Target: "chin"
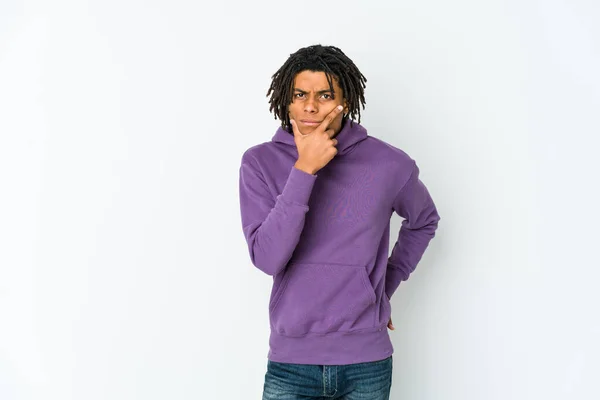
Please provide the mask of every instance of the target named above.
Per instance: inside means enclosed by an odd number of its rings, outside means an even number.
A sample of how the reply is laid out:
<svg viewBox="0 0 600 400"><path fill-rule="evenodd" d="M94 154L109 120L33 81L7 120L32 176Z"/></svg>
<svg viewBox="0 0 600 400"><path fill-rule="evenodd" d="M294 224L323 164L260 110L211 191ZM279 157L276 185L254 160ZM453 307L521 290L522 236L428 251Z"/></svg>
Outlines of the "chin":
<svg viewBox="0 0 600 400"><path fill-rule="evenodd" d="M307 134L311 133L316 130L317 127L311 126L301 126L300 129L303 134Z"/></svg>

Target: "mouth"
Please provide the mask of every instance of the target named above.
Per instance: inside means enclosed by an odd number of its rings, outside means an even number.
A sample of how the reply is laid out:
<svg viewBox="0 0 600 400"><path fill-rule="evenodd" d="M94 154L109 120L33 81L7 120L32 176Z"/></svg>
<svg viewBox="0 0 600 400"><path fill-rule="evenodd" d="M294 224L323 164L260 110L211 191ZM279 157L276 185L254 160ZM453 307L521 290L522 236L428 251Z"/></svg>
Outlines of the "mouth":
<svg viewBox="0 0 600 400"><path fill-rule="evenodd" d="M305 120L300 120L301 123L308 126L318 126L321 122L322 121Z"/></svg>

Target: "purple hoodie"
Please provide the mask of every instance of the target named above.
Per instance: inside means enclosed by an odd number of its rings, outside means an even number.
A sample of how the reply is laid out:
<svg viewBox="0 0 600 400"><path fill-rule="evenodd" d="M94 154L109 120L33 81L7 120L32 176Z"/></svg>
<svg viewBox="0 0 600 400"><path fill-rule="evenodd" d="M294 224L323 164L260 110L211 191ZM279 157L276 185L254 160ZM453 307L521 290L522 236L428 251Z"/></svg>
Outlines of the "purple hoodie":
<svg viewBox="0 0 600 400"><path fill-rule="evenodd" d="M389 357L394 350L386 328L391 314L390 299L401 282L406 280L417 265L434 235L440 218L430 194L419 178L419 170L414 160L401 150L368 134L361 124L346 122L336 137L338 153L326 166L313 175L293 167L298 155L293 135L279 126L271 141L250 147L242 156L239 180L241 218L252 264L274 278L269 305L270 334L268 359L278 362L326 365L340 365L380 360ZM390 220L394 211L404 218L397 240L389 257Z"/></svg>

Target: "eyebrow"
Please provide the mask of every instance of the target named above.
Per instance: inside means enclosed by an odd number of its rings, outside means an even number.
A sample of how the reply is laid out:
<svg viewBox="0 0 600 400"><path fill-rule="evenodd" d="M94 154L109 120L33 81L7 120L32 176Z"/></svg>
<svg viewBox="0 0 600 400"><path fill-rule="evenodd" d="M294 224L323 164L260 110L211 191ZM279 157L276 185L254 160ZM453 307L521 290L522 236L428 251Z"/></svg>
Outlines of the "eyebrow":
<svg viewBox="0 0 600 400"><path fill-rule="evenodd" d="M321 90L317 92L317 94L328 93L334 93L334 91L327 89L325 90ZM294 92L295 91L303 93L307 93L306 91L296 88L294 88Z"/></svg>

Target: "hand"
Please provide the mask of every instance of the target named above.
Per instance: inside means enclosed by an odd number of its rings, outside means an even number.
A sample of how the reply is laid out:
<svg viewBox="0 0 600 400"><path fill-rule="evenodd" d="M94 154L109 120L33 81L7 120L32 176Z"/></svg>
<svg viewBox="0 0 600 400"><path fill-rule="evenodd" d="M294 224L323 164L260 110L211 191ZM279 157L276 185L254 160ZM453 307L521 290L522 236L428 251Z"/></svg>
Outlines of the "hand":
<svg viewBox="0 0 600 400"><path fill-rule="evenodd" d="M331 123L342 110L343 106L338 106L328 114L317 128L312 132L308 134L302 134L294 120L290 120L294 134L294 138L299 156L295 166L311 174L315 173L329 163L337 153L335 146L339 142L333 137L336 132L328 127Z"/></svg>
<svg viewBox="0 0 600 400"><path fill-rule="evenodd" d="M392 323L392 321L391 316L387 326L390 330L394 330L395 328Z"/></svg>

